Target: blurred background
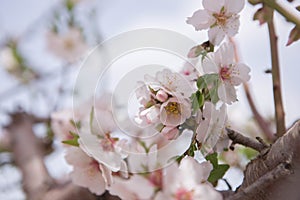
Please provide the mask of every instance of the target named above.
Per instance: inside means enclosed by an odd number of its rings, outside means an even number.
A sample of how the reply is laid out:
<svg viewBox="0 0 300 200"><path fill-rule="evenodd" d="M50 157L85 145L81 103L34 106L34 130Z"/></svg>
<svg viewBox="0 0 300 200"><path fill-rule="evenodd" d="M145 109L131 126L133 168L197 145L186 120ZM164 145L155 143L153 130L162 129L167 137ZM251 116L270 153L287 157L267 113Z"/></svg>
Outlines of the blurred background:
<svg viewBox="0 0 300 200"><path fill-rule="evenodd" d="M71 107L73 87L76 76L80 67L80 62L89 51L98 44L114 36L127 31L143 28L161 28L174 31L193 39L197 44L207 40L206 31L196 32L192 26L186 24L186 18L192 16L193 12L202 7L202 2L198 0L181 1L177 0L152 1L130 0L70 0L66 1L58 0L46 0L42 1L34 0L2 0L0 4L0 122L1 129L0 136L0 143L5 144L5 128L11 121L10 113L21 110L44 119L49 117L52 112ZM247 3L241 14L241 24L239 33L234 39L239 51L240 59L251 68L251 79L249 83L250 91L259 111L274 130L274 112L272 86L272 76L264 71L271 69L271 62L268 33L266 25L260 26L258 21L253 21L253 16L258 8ZM300 87L298 75L300 74L299 58L300 52L300 43L296 42L289 46L285 46L288 40L289 32L294 27L281 16L276 13L275 22L278 38L283 96L287 127L291 126L300 116ZM21 183L21 174L14 165L9 151L4 148L0 148L0 199L24 199ZM233 105L228 107L228 117L233 127L241 131L255 135L259 129L255 123L242 86L238 91L239 101ZM70 169L65 163L63 157L63 150L59 143L54 140L53 144L55 150L45 158L46 166L54 177L66 176ZM34 125L34 132L39 137L49 137L49 127L44 123ZM235 181L230 182L235 188L242 181L241 171L229 172L228 176L236 176ZM296 0L291 4L286 2L287 6L293 6L300 5L300 0Z"/></svg>

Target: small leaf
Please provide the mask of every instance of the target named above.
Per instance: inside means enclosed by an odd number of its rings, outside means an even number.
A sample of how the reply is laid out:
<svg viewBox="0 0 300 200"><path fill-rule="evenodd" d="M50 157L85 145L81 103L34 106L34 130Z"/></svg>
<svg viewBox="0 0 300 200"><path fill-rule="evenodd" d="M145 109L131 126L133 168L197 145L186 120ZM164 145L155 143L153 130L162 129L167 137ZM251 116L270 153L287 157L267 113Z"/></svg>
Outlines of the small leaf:
<svg viewBox="0 0 300 200"><path fill-rule="evenodd" d="M62 143L67 144L73 146L79 147L79 143L78 142L79 136L75 133L71 131L69 132L70 134L73 138L74 139L62 141Z"/></svg>
<svg viewBox="0 0 300 200"><path fill-rule="evenodd" d="M214 168L216 168L218 165L218 158L217 157L218 155L215 151L215 153L207 155L205 158L206 158L206 160L210 161Z"/></svg>
<svg viewBox="0 0 300 200"><path fill-rule="evenodd" d="M229 168L229 165L225 164L220 164L222 165L218 165L218 167L213 169L210 174L208 178L208 181L213 184L215 183L224 176L226 172Z"/></svg>
<svg viewBox="0 0 300 200"><path fill-rule="evenodd" d="M270 8L266 6L261 7L263 8L258 9L254 15L253 20L258 20L260 25L261 25L271 20L273 16L273 10Z"/></svg>
<svg viewBox="0 0 300 200"><path fill-rule="evenodd" d="M296 26L291 30L288 41L286 45L287 46L288 46L294 42L300 39L300 28Z"/></svg>
<svg viewBox="0 0 300 200"><path fill-rule="evenodd" d="M206 158L206 160L210 161L213 166L213 170L211 171L209 176L208 179L209 182L215 185L219 179L221 179L229 168L229 165L225 164L218 164L218 155L215 151L215 153L207 155L205 158Z"/></svg>

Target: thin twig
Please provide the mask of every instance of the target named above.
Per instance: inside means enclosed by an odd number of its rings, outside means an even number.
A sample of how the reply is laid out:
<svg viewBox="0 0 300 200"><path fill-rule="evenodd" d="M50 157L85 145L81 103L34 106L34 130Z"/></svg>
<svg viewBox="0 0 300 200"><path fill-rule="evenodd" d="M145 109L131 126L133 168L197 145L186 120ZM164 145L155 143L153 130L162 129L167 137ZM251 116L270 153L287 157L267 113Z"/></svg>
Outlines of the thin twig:
<svg viewBox="0 0 300 200"><path fill-rule="evenodd" d="M235 194L225 199L228 200L237 200L252 199L253 196L257 194L257 191L259 191L263 190L270 185L275 181L282 177L292 174L294 172L290 169L290 165L287 163L282 163L280 164L272 170L261 177L256 181L252 184L247 187L248 188L237 190L239 191Z"/></svg>
<svg viewBox="0 0 300 200"><path fill-rule="evenodd" d="M249 89L249 87L247 83L244 83L243 85L246 96L247 99L251 110L253 114L254 118L256 121L258 125L262 131L267 140L272 141L274 141L275 137L274 133L272 132L268 123L262 116L258 111L255 104Z"/></svg>
<svg viewBox="0 0 300 200"><path fill-rule="evenodd" d="M248 102L251 110L258 125L262 131L262 132L269 141L274 141L275 138L273 133L270 128L269 124L267 122L258 111L254 102L247 83L243 83L243 86L246 96ZM230 41L233 45L234 49L234 54L236 62L239 62L240 58L238 49L237 45L235 41L232 37L229 37Z"/></svg>
<svg viewBox="0 0 300 200"><path fill-rule="evenodd" d="M246 137L239 133L231 129L227 128L226 129L227 133L229 138L233 141L234 144L240 144L258 151L259 152L261 152L267 148L269 147L264 144L250 138Z"/></svg>
<svg viewBox="0 0 300 200"><path fill-rule="evenodd" d="M281 85L280 74L279 59L277 42L277 38L274 25L273 16L272 17L268 22L267 21L268 26L270 42L271 51L272 65L272 74L273 88L274 104L275 108L276 126L276 133L277 137L279 137L283 135L286 131L285 122L285 116L282 99Z"/></svg>

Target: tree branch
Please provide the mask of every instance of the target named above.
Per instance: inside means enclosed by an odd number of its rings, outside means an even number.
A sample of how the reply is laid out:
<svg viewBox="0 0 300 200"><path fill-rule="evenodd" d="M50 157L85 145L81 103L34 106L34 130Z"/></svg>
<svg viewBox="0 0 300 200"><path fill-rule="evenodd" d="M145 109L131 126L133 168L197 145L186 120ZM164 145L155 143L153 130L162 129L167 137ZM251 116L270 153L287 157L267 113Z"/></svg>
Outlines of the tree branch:
<svg viewBox="0 0 300 200"><path fill-rule="evenodd" d="M299 200L300 198L299 186L300 182L300 120L292 126L286 134L278 139L269 149L265 154L262 154L248 164L244 173L244 179L242 184L236 192L234 200L280 200L284 199L293 200ZM251 193L251 197L247 197L248 193Z"/></svg>
<svg viewBox="0 0 300 200"><path fill-rule="evenodd" d="M262 191L268 186L272 184L272 183L280 178L284 177L291 174L292 172L292 170L288 168L291 166L287 163L281 163L275 168L261 177L255 182L246 188L239 190L239 192L225 199L228 200L239 200L247 198L252 199L255 195L257 191L258 190L262 190Z"/></svg>
<svg viewBox="0 0 300 200"><path fill-rule="evenodd" d="M286 131L285 120L285 116L282 99L281 84L280 74L279 59L277 41L277 37L275 31L274 23L273 21L273 17L272 15L271 19L267 22L268 26L270 42L271 51L272 63L272 74L273 88L274 104L275 108L276 128L276 133L277 137L279 137L283 135Z"/></svg>
<svg viewBox="0 0 300 200"><path fill-rule="evenodd" d="M265 144L261 142L256 141L250 138L246 137L239 133L231 129L227 128L226 129L227 133L229 138L233 141L233 144L240 144L258 151L258 152L262 152L264 150L268 148L269 147Z"/></svg>

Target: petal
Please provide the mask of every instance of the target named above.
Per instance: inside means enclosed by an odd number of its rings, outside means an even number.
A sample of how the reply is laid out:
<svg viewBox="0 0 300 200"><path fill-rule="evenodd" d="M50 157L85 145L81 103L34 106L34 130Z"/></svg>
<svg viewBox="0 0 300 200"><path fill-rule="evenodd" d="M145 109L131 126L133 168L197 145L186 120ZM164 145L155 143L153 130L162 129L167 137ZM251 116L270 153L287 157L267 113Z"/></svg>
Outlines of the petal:
<svg viewBox="0 0 300 200"><path fill-rule="evenodd" d="M203 10L199 10L195 12L194 12L192 16L193 17L188 17L187 21L185 21L189 24L193 25L197 31L200 30L207 29L211 26L213 22L213 18L206 12L208 11Z"/></svg>
<svg viewBox="0 0 300 200"><path fill-rule="evenodd" d="M220 49L215 53L219 56L215 56L221 58L219 62L220 62L220 65L224 67L225 66L229 67L234 61L234 48L232 44L228 43L225 43L221 45Z"/></svg>
<svg viewBox="0 0 300 200"><path fill-rule="evenodd" d="M218 89L218 95L221 101L230 105L231 103L236 101L237 99L236 91L233 85L225 83L221 83Z"/></svg>
<svg viewBox="0 0 300 200"><path fill-rule="evenodd" d="M240 16L234 16L230 18L229 18L224 28L224 32L230 37L231 37L235 36L238 32L240 24L239 17Z"/></svg>
<svg viewBox="0 0 300 200"><path fill-rule="evenodd" d="M213 168L212 164L209 162L204 162L200 164L200 163L193 158L191 157L184 157L180 163L179 169L184 173L189 173L189 175L188 179L190 179L190 181L186 182L185 186L187 186L187 188L191 188L195 186L196 184L200 184L205 181L206 181L209 176L211 171ZM189 184L193 184L194 182L194 185L187 185Z"/></svg>
<svg viewBox="0 0 300 200"><path fill-rule="evenodd" d="M208 56L207 55L203 61L202 65L204 73L219 73L219 69L218 65L215 61L216 57L213 53L209 53Z"/></svg>
<svg viewBox="0 0 300 200"><path fill-rule="evenodd" d="M238 13L243 9L245 4L245 0L225 0L225 4L227 12L230 13Z"/></svg>
<svg viewBox="0 0 300 200"><path fill-rule="evenodd" d="M225 36L225 32L223 30L220 26L215 26L208 31L208 36L211 43L215 45L219 45L221 43Z"/></svg>
<svg viewBox="0 0 300 200"><path fill-rule="evenodd" d="M203 7L208 10L215 13L219 13L224 5L224 0L203 0Z"/></svg>
<svg viewBox="0 0 300 200"><path fill-rule="evenodd" d="M196 186L194 192L194 198L192 199L197 199L214 200L221 200L223 199L222 195L218 192L211 186L208 184L201 184Z"/></svg>

